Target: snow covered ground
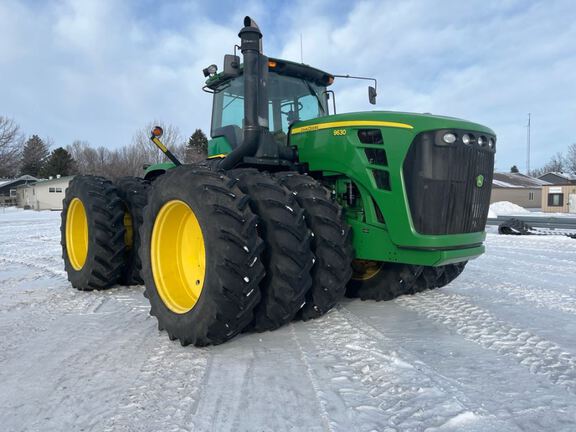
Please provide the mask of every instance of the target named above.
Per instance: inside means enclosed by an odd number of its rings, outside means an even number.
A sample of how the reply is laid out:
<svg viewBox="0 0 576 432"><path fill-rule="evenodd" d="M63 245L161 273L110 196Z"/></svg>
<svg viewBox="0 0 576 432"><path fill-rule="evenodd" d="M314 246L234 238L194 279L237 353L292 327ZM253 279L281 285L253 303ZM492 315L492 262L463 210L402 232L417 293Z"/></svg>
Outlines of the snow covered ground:
<svg viewBox="0 0 576 432"><path fill-rule="evenodd" d="M0 431L466 431L576 431L576 240L560 237L488 236L486 255L470 263L463 275L447 288L382 303L347 300L322 319L305 323L297 322L273 333L245 334L221 346L198 349L169 341L166 334L158 332L140 287L120 287L103 292L78 292L70 287L64 274L59 243L59 212L0 211Z"/></svg>

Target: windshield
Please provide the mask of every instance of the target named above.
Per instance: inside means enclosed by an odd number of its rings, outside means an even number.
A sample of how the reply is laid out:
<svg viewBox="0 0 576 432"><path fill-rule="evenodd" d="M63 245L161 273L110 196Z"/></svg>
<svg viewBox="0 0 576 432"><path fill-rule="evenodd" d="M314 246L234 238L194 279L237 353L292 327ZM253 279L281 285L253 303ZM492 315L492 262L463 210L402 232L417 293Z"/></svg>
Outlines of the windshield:
<svg viewBox="0 0 576 432"><path fill-rule="evenodd" d="M270 72L267 84L269 100L269 128L272 133L281 134L287 134L289 126L297 121L307 120L327 115L325 88L306 80ZM242 128L244 116L244 81L242 75L225 83L217 89L214 98L212 121L212 131L222 127L232 125Z"/></svg>

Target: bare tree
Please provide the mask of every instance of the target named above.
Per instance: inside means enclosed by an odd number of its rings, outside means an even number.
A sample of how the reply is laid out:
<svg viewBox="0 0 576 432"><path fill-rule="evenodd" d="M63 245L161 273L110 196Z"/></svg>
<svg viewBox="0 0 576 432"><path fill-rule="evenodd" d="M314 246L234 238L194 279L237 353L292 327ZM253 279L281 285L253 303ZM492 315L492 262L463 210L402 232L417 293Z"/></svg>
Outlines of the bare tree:
<svg viewBox="0 0 576 432"><path fill-rule="evenodd" d="M566 170L573 174L576 174L576 143L572 143L568 148L567 155L565 159L566 163Z"/></svg>
<svg viewBox="0 0 576 432"><path fill-rule="evenodd" d="M564 172L566 167L566 162L565 158L561 152L559 152L555 154L545 166L546 169L551 172Z"/></svg>
<svg viewBox="0 0 576 432"><path fill-rule="evenodd" d="M16 175L18 171L24 139L19 127L13 120L2 116L0 116L0 177L11 177Z"/></svg>
<svg viewBox="0 0 576 432"><path fill-rule="evenodd" d="M540 168L531 170L529 174L534 177L538 177L545 174L549 172L564 172L567 168L567 164L568 162L561 152L559 152L554 155L551 158L545 165Z"/></svg>
<svg viewBox="0 0 576 432"><path fill-rule="evenodd" d="M77 140L66 148L77 164L78 171L82 174L98 175L114 179L125 176L141 177L144 172L144 166L167 161L165 155L159 150L154 145L150 140L150 133L154 126L159 125L165 130L162 140L179 159L184 160L186 149L185 143L176 127L160 122L151 122L134 134L132 143L119 149L111 150L104 147L92 148L88 142Z"/></svg>

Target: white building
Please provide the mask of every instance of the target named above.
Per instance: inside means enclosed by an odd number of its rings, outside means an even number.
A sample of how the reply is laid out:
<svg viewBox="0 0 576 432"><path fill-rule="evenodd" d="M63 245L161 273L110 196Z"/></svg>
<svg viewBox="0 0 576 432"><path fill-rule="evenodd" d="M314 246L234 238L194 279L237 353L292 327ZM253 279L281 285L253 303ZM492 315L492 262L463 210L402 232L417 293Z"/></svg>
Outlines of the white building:
<svg viewBox="0 0 576 432"><path fill-rule="evenodd" d="M62 202L64 198L66 190L71 180L74 176L69 176L65 177L61 177L45 180L41 180L36 183L29 185L24 185L17 187L17 201L19 207L30 208L36 210L62 210Z"/></svg>
<svg viewBox="0 0 576 432"><path fill-rule="evenodd" d="M17 187L21 185L31 184L38 181L38 179L32 176L28 175L24 175L14 179L0 179L0 206L10 206L16 205L17 201Z"/></svg>

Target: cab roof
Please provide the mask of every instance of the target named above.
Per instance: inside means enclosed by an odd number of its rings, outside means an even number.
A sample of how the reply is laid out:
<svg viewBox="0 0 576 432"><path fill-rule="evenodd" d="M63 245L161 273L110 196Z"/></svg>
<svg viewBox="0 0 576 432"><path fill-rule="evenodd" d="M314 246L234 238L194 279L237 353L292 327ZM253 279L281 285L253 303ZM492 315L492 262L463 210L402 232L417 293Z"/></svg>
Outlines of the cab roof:
<svg viewBox="0 0 576 432"><path fill-rule="evenodd" d="M272 58L268 58L269 70L278 74L304 79L321 86L328 86L332 84L334 80L334 76L333 75L311 66L286 60ZM209 78L206 82L206 88L214 89L224 82L228 80L228 78L224 78L222 73L219 73ZM241 64L240 69L242 70L243 66Z"/></svg>

